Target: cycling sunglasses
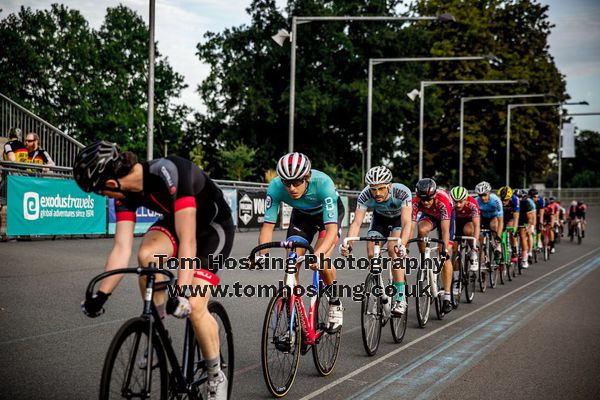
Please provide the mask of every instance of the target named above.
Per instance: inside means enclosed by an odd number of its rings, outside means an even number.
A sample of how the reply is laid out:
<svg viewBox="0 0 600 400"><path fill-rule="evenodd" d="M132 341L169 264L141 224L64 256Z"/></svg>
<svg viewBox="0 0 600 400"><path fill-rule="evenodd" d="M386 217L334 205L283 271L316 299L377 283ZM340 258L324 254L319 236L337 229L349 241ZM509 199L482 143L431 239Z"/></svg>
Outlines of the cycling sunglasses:
<svg viewBox="0 0 600 400"><path fill-rule="evenodd" d="M302 185L305 181L305 179L303 178L302 179L288 180L282 180L282 183L287 187L297 187Z"/></svg>

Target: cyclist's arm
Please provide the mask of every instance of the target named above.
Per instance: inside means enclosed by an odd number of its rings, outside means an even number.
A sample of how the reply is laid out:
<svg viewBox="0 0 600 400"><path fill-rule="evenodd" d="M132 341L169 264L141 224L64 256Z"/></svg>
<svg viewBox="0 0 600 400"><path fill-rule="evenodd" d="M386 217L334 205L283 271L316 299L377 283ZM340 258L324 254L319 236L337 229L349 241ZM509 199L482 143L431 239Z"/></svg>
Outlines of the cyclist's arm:
<svg viewBox="0 0 600 400"><path fill-rule="evenodd" d="M325 235L322 241L319 246L315 250L315 255L320 258L320 254L324 254L330 251L335 244L337 240L338 230L338 223L330 223L325 225Z"/></svg>
<svg viewBox="0 0 600 400"><path fill-rule="evenodd" d="M186 207L175 212L175 228L179 242L178 256L180 259L177 281L178 285L189 285L192 283L194 275L194 270L191 268L182 268L181 258L192 258L196 257L196 216L197 210L194 204L194 207Z"/></svg>
<svg viewBox="0 0 600 400"><path fill-rule="evenodd" d="M104 268L106 272L112 270L119 268L123 268L128 266L134 241L134 235L135 219L131 220L124 220L116 222L116 227L113 245ZM99 288L99 290L107 294L111 293L118 284L122 277L122 275L113 275L101 281Z"/></svg>
<svg viewBox="0 0 600 400"><path fill-rule="evenodd" d="M535 226L535 211L531 211L527 212L528 223L531 227Z"/></svg>
<svg viewBox="0 0 600 400"><path fill-rule="evenodd" d="M449 235L450 231L450 220L448 219L444 219L446 220L441 220L442 238L443 244L444 242L444 249L449 249L449 243L450 239Z"/></svg>
<svg viewBox="0 0 600 400"><path fill-rule="evenodd" d="M497 235L500 237L502 234L504 227L504 225L503 216L498 216L497 219L498 223L497 224Z"/></svg>
<svg viewBox="0 0 600 400"><path fill-rule="evenodd" d="M474 233L475 243L477 243L479 242L480 234L480 223L481 219L480 216L474 216L472 219L474 227Z"/></svg>
<svg viewBox="0 0 600 400"><path fill-rule="evenodd" d="M262 244L264 243L271 242L273 237L273 232L275 227L275 223L264 222L259 233L258 244ZM263 250L260 254L264 254L268 251L267 250Z"/></svg>
<svg viewBox="0 0 600 400"><path fill-rule="evenodd" d="M401 214L401 224L402 228L401 235L401 240L403 245L407 246L408 240L410 240L413 228L413 223L411 222L412 216L412 206L409 202L408 205L402 207Z"/></svg>
<svg viewBox="0 0 600 400"><path fill-rule="evenodd" d="M355 211L355 216L353 221L348 230L347 238L348 237L353 237L358 235L362 222L363 221L366 214L367 209L359 207L357 207ZM351 241L348 245L352 245Z"/></svg>
<svg viewBox="0 0 600 400"><path fill-rule="evenodd" d="M512 215L513 227L517 227L519 218L519 212L513 212Z"/></svg>

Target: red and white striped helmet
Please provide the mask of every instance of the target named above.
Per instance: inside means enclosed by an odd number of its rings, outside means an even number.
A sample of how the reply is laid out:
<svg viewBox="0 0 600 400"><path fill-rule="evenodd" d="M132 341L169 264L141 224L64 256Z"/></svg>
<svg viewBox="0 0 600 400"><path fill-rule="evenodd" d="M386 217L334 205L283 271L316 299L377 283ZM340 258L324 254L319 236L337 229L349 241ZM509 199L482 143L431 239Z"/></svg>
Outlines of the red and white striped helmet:
<svg viewBox="0 0 600 400"><path fill-rule="evenodd" d="M280 158L277 164L277 175L283 180L294 180L304 178L311 171L311 163L307 156L301 153L296 152L292 153L289 153Z"/></svg>

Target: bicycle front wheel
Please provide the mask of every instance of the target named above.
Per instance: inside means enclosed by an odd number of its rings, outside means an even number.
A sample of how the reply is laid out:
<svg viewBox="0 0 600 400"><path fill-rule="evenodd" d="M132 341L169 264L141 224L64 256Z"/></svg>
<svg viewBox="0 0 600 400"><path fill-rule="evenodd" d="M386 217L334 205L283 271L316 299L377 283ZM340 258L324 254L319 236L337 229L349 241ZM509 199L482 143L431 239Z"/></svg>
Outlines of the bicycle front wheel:
<svg viewBox="0 0 600 400"><path fill-rule="evenodd" d="M113 339L106 356L102 374L99 399L128 399L137 398L166 400L168 395L168 383L167 362L161 342L154 331L152 338L152 353L148 351L148 342L150 325L148 319L138 317L129 320L122 326Z"/></svg>
<svg viewBox="0 0 600 400"><path fill-rule="evenodd" d="M269 303L263 324L261 354L263 376L269 392L276 397L285 396L291 388L296 376L300 357L301 332L298 312L295 306L290 307L290 301L288 297L278 294Z"/></svg>
<svg viewBox="0 0 600 400"><path fill-rule="evenodd" d="M395 343L401 343L405 335L407 325L408 305L407 301L405 313L398 317L392 315L391 320L390 326L392 335ZM404 277L405 287L407 286L406 274Z"/></svg>
<svg viewBox="0 0 600 400"><path fill-rule="evenodd" d="M327 333L329 306L330 307L328 295L319 295L317 300L316 325L315 331L322 334L316 341L312 348L313 360L318 373L322 376L326 376L332 373L336 364L341 340L341 329L333 334Z"/></svg>
<svg viewBox="0 0 600 400"><path fill-rule="evenodd" d="M429 279L429 275L427 269L419 268L417 275L417 285L418 295L415 300L416 300L416 308L418 323L421 328L424 328L429 318L431 304L432 300L430 296L431 296L431 283ZM425 288L429 288L427 290L428 295L422 296L420 295Z"/></svg>
<svg viewBox="0 0 600 400"><path fill-rule="evenodd" d="M364 349L369 356L373 356L377 351L380 343L381 331L382 306L380 300L381 298L373 295L372 290L373 286L378 285L378 276L370 272L365 279L365 288L363 298L361 304L361 330Z"/></svg>

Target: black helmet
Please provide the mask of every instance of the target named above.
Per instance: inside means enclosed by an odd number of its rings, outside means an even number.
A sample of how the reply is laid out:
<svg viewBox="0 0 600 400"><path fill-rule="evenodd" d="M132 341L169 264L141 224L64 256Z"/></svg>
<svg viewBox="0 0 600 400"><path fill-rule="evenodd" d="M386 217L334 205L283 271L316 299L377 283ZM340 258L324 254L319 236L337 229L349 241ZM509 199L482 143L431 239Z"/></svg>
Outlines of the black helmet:
<svg viewBox="0 0 600 400"><path fill-rule="evenodd" d="M527 191L524 189L517 189L516 192L517 197L521 198L526 196L527 195Z"/></svg>
<svg viewBox="0 0 600 400"><path fill-rule="evenodd" d="M119 148L117 144L106 141L98 141L81 150L75 158L73 166L73 175L75 180L81 189L86 192L91 192L100 189L100 186L108 179L115 178L115 172L120 166L121 162Z"/></svg>
<svg viewBox="0 0 600 400"><path fill-rule="evenodd" d="M583 201L579 200L578 202L577 200L577 205L579 206L583 205Z"/></svg>
<svg viewBox="0 0 600 400"><path fill-rule="evenodd" d="M550 203L557 201L555 200L557 199L553 196L550 196L549 199L548 199Z"/></svg>
<svg viewBox="0 0 600 400"><path fill-rule="evenodd" d="M531 188L530 190L529 188L528 195L532 197L533 197L537 195L539 194L537 193L539 193L537 189L533 188Z"/></svg>
<svg viewBox="0 0 600 400"><path fill-rule="evenodd" d="M426 178L419 180L416 186L416 195L418 198L426 200L429 199L435 195L437 190L437 186L434 180L430 178Z"/></svg>

